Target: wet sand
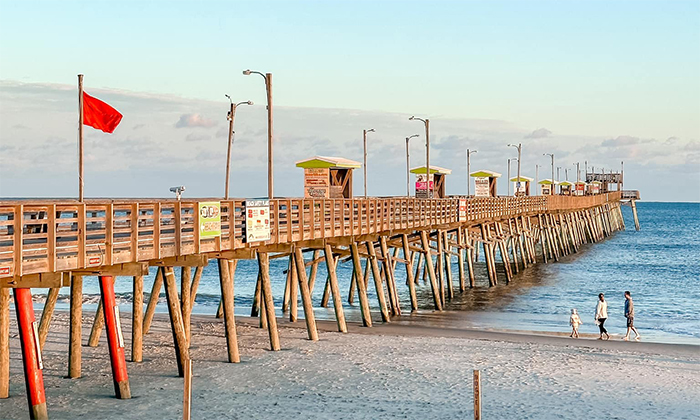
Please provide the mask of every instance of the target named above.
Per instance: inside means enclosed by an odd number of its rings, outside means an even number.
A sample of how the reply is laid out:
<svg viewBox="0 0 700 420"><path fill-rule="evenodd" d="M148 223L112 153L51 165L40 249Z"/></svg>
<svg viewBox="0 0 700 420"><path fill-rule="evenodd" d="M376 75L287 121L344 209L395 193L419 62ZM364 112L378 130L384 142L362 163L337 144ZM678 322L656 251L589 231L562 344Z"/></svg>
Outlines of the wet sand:
<svg viewBox="0 0 700 420"><path fill-rule="evenodd" d="M191 353L194 364L192 416L197 419L248 418L348 418L357 419L402 418L440 419L472 417L472 369L481 369L484 419L581 419L585 418L700 419L700 347L694 345L612 341L599 341L592 338L570 339L568 335L540 334L427 327L417 325L379 324L370 329L352 323L348 334L336 333L334 321L319 321L320 342L308 342L303 320L293 324L280 320L281 352L270 352L267 332L255 327L257 319L237 318L242 364L227 364L223 322L208 316L194 316L192 329L193 339ZM144 342L144 363L128 363L133 400L116 400L114 396L105 335L97 348L83 347L83 378L75 380L67 379L68 313L56 312L44 352L45 378L49 414L51 419L119 419L182 418L182 378L178 378L168 317L158 314ZM18 339L13 315L11 335L11 398L0 401L0 418L17 419L28 418ZM130 320L124 315L123 324L129 358ZM91 316L86 312L83 343L88 339Z"/></svg>

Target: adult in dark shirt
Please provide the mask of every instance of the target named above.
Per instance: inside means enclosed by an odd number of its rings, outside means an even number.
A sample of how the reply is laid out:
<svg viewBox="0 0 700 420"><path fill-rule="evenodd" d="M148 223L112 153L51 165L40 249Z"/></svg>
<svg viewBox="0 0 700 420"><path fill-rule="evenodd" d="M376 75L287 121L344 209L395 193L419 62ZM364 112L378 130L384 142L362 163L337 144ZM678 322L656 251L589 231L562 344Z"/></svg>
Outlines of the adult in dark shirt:
<svg viewBox="0 0 700 420"><path fill-rule="evenodd" d="M623 340L628 341L630 337L630 332L634 330L635 336L635 340L639 341L641 337L640 335L634 326L634 305L629 290L624 292L625 301L624 314L627 320L627 332Z"/></svg>

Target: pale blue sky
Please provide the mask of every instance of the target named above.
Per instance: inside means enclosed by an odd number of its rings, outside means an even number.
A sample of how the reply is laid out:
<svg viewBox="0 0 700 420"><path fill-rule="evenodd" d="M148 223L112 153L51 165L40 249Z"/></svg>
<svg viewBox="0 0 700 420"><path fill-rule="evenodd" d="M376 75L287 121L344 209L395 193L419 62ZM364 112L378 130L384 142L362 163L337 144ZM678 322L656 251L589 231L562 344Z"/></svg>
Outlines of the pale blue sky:
<svg viewBox="0 0 700 420"><path fill-rule="evenodd" d="M274 102L278 106L347 109L401 114L395 126L398 140L421 129L403 120L406 113L431 118L435 132L440 132L440 120L487 119L508 122L526 133L544 127L553 133L548 141L564 150L573 137L599 142L624 136L640 139L637 149L623 157L648 155L672 138L681 143L678 152L662 161L638 160L637 164L667 165L658 173L668 173L669 165L690 165L692 177L698 180L697 157L687 157L697 152L700 134L700 2L564 1L440 1L118 2L1 2L0 7L0 80L30 84L75 85L76 73L85 73L86 89L123 90L146 96L164 94L205 101L225 103L224 92L238 99L264 103L263 79L242 76L240 71L246 68L274 73ZM313 134L318 122L307 120L286 127L277 125L278 133ZM13 135L7 128L16 124L5 116L1 122L0 145L8 145ZM331 142L354 141L355 131L365 128L359 120L356 128L348 128L347 138L332 138ZM601 165L619 165L619 159L613 156ZM1 105L4 112L13 106L7 99ZM465 133L444 131L446 137ZM59 134L71 139L71 132Z"/></svg>

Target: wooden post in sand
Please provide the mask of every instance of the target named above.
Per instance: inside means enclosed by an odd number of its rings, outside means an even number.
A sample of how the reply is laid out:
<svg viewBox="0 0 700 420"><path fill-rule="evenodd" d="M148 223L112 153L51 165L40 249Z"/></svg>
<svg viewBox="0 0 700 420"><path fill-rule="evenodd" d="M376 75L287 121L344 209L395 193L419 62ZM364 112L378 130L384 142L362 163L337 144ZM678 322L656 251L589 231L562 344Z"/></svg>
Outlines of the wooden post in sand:
<svg viewBox="0 0 700 420"><path fill-rule="evenodd" d="M390 322L390 317L388 312L381 274L377 261L376 251L373 242L368 241L366 244L368 255L367 263L371 265L373 280L374 278L375 289L383 322Z"/></svg>
<svg viewBox="0 0 700 420"><path fill-rule="evenodd" d="M295 253L293 252L290 256L290 274L288 286L289 296L289 310L290 316L289 318L290 322L296 322L298 318L298 288L299 290L298 281L299 275L297 267L295 263ZM303 259L303 253L302 256Z"/></svg>
<svg viewBox="0 0 700 420"><path fill-rule="evenodd" d="M189 359L189 350L184 326L182 318L181 307L179 303L177 288L174 271L173 267L163 267L163 274L167 301L170 318L177 363L179 376L183 377L186 363Z"/></svg>
<svg viewBox="0 0 700 420"><path fill-rule="evenodd" d="M163 283L163 267L157 269L157 271L151 291L146 311L144 315L143 328L143 335L147 334L149 330L154 316L160 293Z"/></svg>
<svg viewBox="0 0 700 420"><path fill-rule="evenodd" d="M430 249L428 236L426 231L422 231L420 232L423 251L425 255L425 262L427 269L429 277L434 301L435 309L442 312L442 301L440 297L436 279L435 269L432 258Z"/></svg>
<svg viewBox="0 0 700 420"><path fill-rule="evenodd" d="M328 283L331 295L332 295L338 328L339 332L347 332L346 322L342 305L342 299L339 288L336 270L336 264L339 259L333 257L332 249L330 245L326 244L324 250L325 258L327 266L327 270L329 278Z"/></svg>
<svg viewBox="0 0 700 420"><path fill-rule="evenodd" d="M184 383L183 390L183 420L191 420L191 408L192 386L192 359L186 361L187 363L185 369Z"/></svg>
<svg viewBox="0 0 700 420"><path fill-rule="evenodd" d="M261 277L261 286L262 298L264 301L264 309L266 313L270 342L272 351L279 351L280 349L279 334L278 333L274 306L269 273L269 255L266 253L260 253L259 251L258 256L259 270Z"/></svg>
<svg viewBox="0 0 700 420"><path fill-rule="evenodd" d="M79 378L81 375L81 361L82 343L81 339L82 333L82 291L83 279L81 275L71 275L70 302L70 319L69 342L69 351L68 374L68 378Z"/></svg>
<svg viewBox="0 0 700 420"><path fill-rule="evenodd" d="M316 341L318 340L318 335L313 308L312 301L308 285L308 281L306 273L304 256L300 247L295 248L294 259L296 263L298 288L301 295L304 314L309 340Z"/></svg>
<svg viewBox="0 0 700 420"><path fill-rule="evenodd" d="M52 317L59 293L60 288L50 288L47 297L42 314L39 327L39 340L41 348L43 348L47 337Z"/></svg>
<svg viewBox="0 0 700 420"><path fill-rule="evenodd" d="M361 259L359 253L357 242L351 242L351 252L353 264L355 269L357 290L360 303L363 325L366 327L371 327L372 323L370 309L365 286L365 282L362 274Z"/></svg>
<svg viewBox="0 0 700 420"><path fill-rule="evenodd" d="M474 420L481 420L481 391L480 370L473 370L473 382L474 404Z"/></svg>
<svg viewBox="0 0 700 420"><path fill-rule="evenodd" d="M103 305L101 299L96 310L88 341L88 347L96 347L98 346L101 333L104 326L104 322Z"/></svg>
<svg viewBox="0 0 700 420"><path fill-rule="evenodd" d="M413 277L413 255L410 251L410 246L407 234L402 234L402 243L405 262L406 274L410 297L411 305L411 310L414 311L418 310L418 306L416 293L415 286L415 281Z"/></svg>
<svg viewBox="0 0 700 420"><path fill-rule="evenodd" d="M143 276L134 276L133 281L132 321L132 339L131 362L141 362L143 359L143 282Z"/></svg>
<svg viewBox="0 0 700 420"><path fill-rule="evenodd" d="M229 363L239 363L240 360L234 314L234 295L233 274L230 269L229 261L224 259L217 259L220 275L221 300L224 310L224 323L228 354L228 359Z"/></svg>
<svg viewBox="0 0 700 420"><path fill-rule="evenodd" d="M10 311L10 288L0 288L0 399L9 398L9 323Z"/></svg>
<svg viewBox="0 0 700 420"><path fill-rule="evenodd" d="M191 324L190 326L191 290L191 286L192 272L191 267L183 266L181 269L181 290L180 294L181 306L181 310L183 317L183 323L188 343L190 342L191 333L190 332Z"/></svg>

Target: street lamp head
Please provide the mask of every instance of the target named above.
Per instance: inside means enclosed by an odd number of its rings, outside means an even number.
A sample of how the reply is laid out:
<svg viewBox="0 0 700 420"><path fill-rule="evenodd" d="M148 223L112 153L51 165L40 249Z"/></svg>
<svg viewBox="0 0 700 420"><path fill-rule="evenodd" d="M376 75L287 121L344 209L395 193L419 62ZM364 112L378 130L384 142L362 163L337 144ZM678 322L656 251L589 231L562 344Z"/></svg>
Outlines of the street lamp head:
<svg viewBox="0 0 700 420"><path fill-rule="evenodd" d="M411 116L410 118L409 116L409 120L414 120L415 118L415 116Z"/></svg>
<svg viewBox="0 0 700 420"><path fill-rule="evenodd" d="M253 101L249 100L250 101L247 101L248 106L249 105L253 105L254 104Z"/></svg>
<svg viewBox="0 0 700 420"><path fill-rule="evenodd" d="M227 94L225 94L225 98L226 96L229 100L231 104L233 103L231 97Z"/></svg>
<svg viewBox="0 0 700 420"><path fill-rule="evenodd" d="M250 75L252 73L250 69L246 69L248 70L244 70L243 73L242 71L243 75Z"/></svg>
<svg viewBox="0 0 700 420"><path fill-rule="evenodd" d="M369 132L375 132L375 129L371 128L373 129L369 129L365 131Z"/></svg>
<svg viewBox="0 0 700 420"><path fill-rule="evenodd" d="M415 138L415 137L419 137L419 135L417 134L416 134L409 136L408 139Z"/></svg>

